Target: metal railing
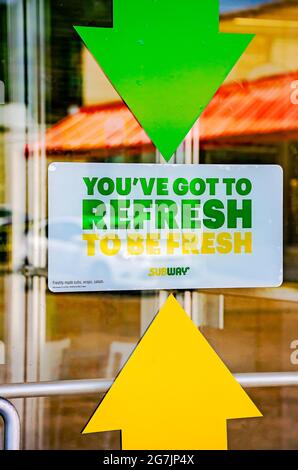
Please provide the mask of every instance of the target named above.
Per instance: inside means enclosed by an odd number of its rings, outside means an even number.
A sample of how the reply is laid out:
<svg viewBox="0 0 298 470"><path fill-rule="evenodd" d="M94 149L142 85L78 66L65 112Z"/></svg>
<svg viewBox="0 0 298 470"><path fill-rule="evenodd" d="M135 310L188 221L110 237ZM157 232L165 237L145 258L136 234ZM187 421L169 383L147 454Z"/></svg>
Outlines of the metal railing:
<svg viewBox="0 0 298 470"><path fill-rule="evenodd" d="M0 416L2 416L4 423L4 450L20 450L20 440L21 430L20 419L17 411L13 404L3 398L0 398Z"/></svg>
<svg viewBox="0 0 298 470"><path fill-rule="evenodd" d="M101 393L105 393L111 386L114 380L90 379L88 380L70 380L47 382L11 384L3 385L0 386L0 396L6 398L20 398L43 397L48 397L62 395L71 395Z"/></svg>
<svg viewBox="0 0 298 470"><path fill-rule="evenodd" d="M71 395L101 393L106 393L113 383L113 379L89 379L87 380L70 380L46 382L12 384L0 385L0 396L4 398L19 398L46 397L62 395ZM234 376L241 386L245 388L277 387L284 386L298 386L298 372L276 372L272 373L245 373L235 374Z"/></svg>
<svg viewBox="0 0 298 470"><path fill-rule="evenodd" d="M298 386L298 372L270 372L266 373L248 373L234 374L234 376L243 388L258 388L275 387L279 387Z"/></svg>
<svg viewBox="0 0 298 470"><path fill-rule="evenodd" d="M5 449L20 449L20 421L16 410L13 405L3 398L26 398L39 397L64 396L102 393L106 393L113 383L113 379L92 379L88 380L71 380L47 382L12 384L0 385L0 413L4 419L5 427ZM249 373L233 374L242 387L247 388L280 387L298 386L298 372L274 372L270 373Z"/></svg>

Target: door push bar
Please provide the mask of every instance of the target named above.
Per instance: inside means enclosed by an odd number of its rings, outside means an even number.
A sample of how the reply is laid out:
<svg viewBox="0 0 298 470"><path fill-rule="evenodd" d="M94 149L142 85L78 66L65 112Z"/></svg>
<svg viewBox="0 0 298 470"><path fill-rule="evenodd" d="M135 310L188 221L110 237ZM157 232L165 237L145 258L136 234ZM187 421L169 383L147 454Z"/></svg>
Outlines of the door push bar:
<svg viewBox="0 0 298 470"><path fill-rule="evenodd" d="M113 383L113 379L92 379L88 380L71 380L47 382L12 384L0 385L0 414L4 421L4 450L15 450L20 449L20 420L15 407L8 401L4 398L19 398L42 397L91 394L106 393ZM274 372L270 373L242 373L234 375L237 381L245 388L277 387L298 386L298 372Z"/></svg>
<svg viewBox="0 0 298 470"><path fill-rule="evenodd" d="M6 400L7 399L0 398L0 415L4 422L4 450L20 450L20 442L21 428L20 419L17 411L13 404Z"/></svg>

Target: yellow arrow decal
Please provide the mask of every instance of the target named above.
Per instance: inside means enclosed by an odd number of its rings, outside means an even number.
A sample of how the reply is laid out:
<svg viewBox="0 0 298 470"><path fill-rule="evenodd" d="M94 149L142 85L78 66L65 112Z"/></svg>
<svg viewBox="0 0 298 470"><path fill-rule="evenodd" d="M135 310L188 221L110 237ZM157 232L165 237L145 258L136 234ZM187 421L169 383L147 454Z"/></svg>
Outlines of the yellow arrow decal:
<svg viewBox="0 0 298 470"><path fill-rule="evenodd" d="M155 318L84 429L83 433L91 433L116 430L122 430L122 448L126 450L194 450L227 449L227 420L262 416L260 412L173 296L171 295Z"/></svg>

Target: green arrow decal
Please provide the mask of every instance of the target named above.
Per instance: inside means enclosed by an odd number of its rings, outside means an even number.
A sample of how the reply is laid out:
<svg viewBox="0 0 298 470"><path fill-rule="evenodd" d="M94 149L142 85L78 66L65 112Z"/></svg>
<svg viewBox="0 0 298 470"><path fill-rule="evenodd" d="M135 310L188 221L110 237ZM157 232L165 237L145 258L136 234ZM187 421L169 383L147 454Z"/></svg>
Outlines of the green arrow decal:
<svg viewBox="0 0 298 470"><path fill-rule="evenodd" d="M228 34L219 32L219 0L187 0L183 1L173 0L114 0L114 11L113 28L104 28L75 26L76 30L115 88L163 156L168 161L206 107L224 80L247 47L254 36L247 34Z"/></svg>

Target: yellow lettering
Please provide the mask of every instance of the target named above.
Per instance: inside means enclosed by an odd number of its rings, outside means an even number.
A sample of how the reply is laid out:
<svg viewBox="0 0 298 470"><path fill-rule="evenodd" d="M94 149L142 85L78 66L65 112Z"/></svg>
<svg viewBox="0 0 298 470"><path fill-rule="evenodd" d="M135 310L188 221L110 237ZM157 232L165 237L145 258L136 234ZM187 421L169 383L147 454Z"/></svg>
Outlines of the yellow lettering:
<svg viewBox="0 0 298 470"><path fill-rule="evenodd" d="M215 237L215 233L211 232L204 232L202 235L202 242L201 253L204 254L215 254L215 249L214 245Z"/></svg>
<svg viewBox="0 0 298 470"><path fill-rule="evenodd" d="M192 233L183 233L182 238L182 254L186 255L191 254L199 254L198 245L198 238L196 234Z"/></svg>
<svg viewBox="0 0 298 470"><path fill-rule="evenodd" d="M149 233L148 235L147 233L146 244L146 250L148 255L159 255L160 253L159 242L160 238L160 234Z"/></svg>
<svg viewBox="0 0 298 470"><path fill-rule="evenodd" d="M169 255L174 254L176 248L179 248L179 240L180 236L179 233L171 233L168 235L167 242L167 254Z"/></svg>
<svg viewBox="0 0 298 470"><path fill-rule="evenodd" d="M87 242L87 256L95 256L95 243L98 239L99 241L99 236L95 234L83 234L82 237L83 240Z"/></svg>
<svg viewBox="0 0 298 470"><path fill-rule="evenodd" d="M144 250L144 243L143 236L135 234L131 234L127 236L127 249L129 254L132 255L139 255L143 254Z"/></svg>
<svg viewBox="0 0 298 470"><path fill-rule="evenodd" d="M234 252L238 254L242 254L242 248L244 248L244 253L249 254L253 253L252 252L252 233L250 232L240 233L242 232L235 232L234 237Z"/></svg>
<svg viewBox="0 0 298 470"><path fill-rule="evenodd" d="M113 256L119 253L119 252L121 248L121 241L118 236L119 235L113 234L109 235L107 235L101 239L100 244L101 251L106 255L109 256Z"/></svg>
<svg viewBox="0 0 298 470"><path fill-rule="evenodd" d="M231 252L232 250L232 245L231 234L227 232L222 232L218 234L217 241L217 245L218 243L217 249L218 253L223 254L227 254Z"/></svg>

